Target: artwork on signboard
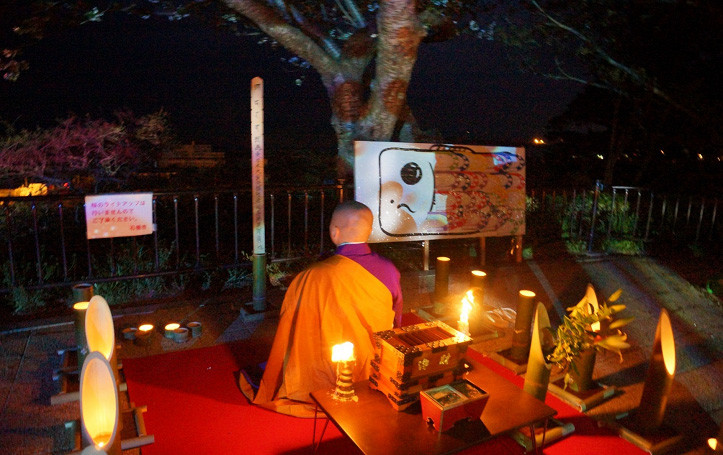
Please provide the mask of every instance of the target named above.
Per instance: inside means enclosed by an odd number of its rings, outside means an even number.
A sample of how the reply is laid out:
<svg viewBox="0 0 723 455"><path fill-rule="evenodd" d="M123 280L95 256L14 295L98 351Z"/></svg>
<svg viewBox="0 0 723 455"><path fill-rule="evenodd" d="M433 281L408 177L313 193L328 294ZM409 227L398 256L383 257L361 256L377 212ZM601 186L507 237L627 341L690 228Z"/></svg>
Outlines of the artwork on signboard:
<svg viewBox="0 0 723 455"><path fill-rule="evenodd" d="M364 203L372 209L375 219L370 242L416 240L427 240L436 238L523 235L525 230L525 148L378 142L355 142L355 199Z"/></svg>

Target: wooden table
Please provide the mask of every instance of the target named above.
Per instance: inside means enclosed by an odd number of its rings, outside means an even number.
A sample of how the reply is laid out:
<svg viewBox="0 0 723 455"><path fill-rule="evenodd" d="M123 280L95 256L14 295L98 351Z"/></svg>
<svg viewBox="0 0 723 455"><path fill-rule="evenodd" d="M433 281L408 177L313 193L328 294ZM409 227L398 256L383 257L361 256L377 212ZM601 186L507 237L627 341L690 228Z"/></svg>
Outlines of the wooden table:
<svg viewBox="0 0 723 455"><path fill-rule="evenodd" d="M333 388L316 391L310 394L317 407L366 455L410 454L435 455L453 453L513 430L545 422L556 414L555 410L536 399L478 362L470 361L471 371L465 375L466 379L489 393L490 397L480 420L461 422L442 434L424 421L419 403L401 412L395 411L387 399L381 392L368 388L368 380L354 384L358 402L339 402L333 398ZM314 450L316 447L316 429L313 440Z"/></svg>

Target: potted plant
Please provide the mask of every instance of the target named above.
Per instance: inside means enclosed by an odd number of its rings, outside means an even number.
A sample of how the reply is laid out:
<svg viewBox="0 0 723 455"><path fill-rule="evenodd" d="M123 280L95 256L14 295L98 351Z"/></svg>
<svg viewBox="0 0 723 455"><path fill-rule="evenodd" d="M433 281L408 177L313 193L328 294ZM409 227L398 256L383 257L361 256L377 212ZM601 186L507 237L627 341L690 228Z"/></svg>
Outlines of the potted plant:
<svg viewBox="0 0 723 455"><path fill-rule="evenodd" d="M622 350L630 347L627 341L627 335L620 329L631 322L633 318L618 318L618 314L625 309L625 305L612 303L616 302L623 291L619 289L599 305L592 285L588 284L585 296L576 306L566 309L569 313L557 329L556 334L556 343L554 351L548 356L548 360L566 371L564 381L564 388L569 387L576 392L588 391L593 385L592 376L595 361L596 353L604 350L618 353L622 362Z"/></svg>

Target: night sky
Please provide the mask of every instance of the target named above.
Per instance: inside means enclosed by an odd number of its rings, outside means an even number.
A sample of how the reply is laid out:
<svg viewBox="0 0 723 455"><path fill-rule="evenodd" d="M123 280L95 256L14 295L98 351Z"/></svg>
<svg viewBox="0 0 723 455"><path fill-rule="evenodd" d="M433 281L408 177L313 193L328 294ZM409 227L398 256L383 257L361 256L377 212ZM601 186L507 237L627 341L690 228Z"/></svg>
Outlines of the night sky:
<svg viewBox="0 0 723 455"><path fill-rule="evenodd" d="M109 117L116 110L127 109L140 116L165 108L182 140L209 143L222 150L249 150L249 84L252 77L259 76L265 80L265 126L267 146L334 147L335 141L329 122L330 113L326 93L314 71L302 72L281 61L282 52L256 43L260 37L237 37L188 20L173 22L156 19L145 21L131 17L121 16L67 30L61 35L48 38L26 52L31 68L15 83L0 81L1 117L21 128L53 125L55 120L73 114ZM561 113L580 87L574 84L557 82L517 71L505 61L503 48L493 42L460 38L452 42L423 44L407 95L414 114L423 128L440 130L446 140L459 143L493 145L516 145L528 142L534 135L541 134L548 119ZM303 74L304 82L299 86L294 82Z"/></svg>

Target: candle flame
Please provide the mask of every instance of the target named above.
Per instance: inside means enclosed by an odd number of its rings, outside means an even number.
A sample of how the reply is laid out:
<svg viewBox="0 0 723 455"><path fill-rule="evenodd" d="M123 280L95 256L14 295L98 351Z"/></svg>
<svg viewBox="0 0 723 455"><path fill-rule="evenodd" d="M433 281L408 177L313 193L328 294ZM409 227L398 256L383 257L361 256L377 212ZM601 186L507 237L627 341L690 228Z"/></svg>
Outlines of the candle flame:
<svg viewBox="0 0 723 455"><path fill-rule="evenodd" d="M708 439L708 443L709 447L713 450L717 450L716 449L718 445L718 440L715 438L710 438Z"/></svg>
<svg viewBox="0 0 723 455"><path fill-rule="evenodd" d="M472 290L468 290L462 300L462 305L460 315L460 322L468 323L469 313L473 308L474 302L474 295Z"/></svg>
<svg viewBox="0 0 723 455"><path fill-rule="evenodd" d="M181 326L180 325L179 323L170 323L166 325L164 329L167 331L172 331L177 329Z"/></svg>
<svg viewBox="0 0 723 455"><path fill-rule="evenodd" d="M82 301L74 304L73 307L76 310L87 310L89 303L88 301Z"/></svg>
<svg viewBox="0 0 723 455"><path fill-rule="evenodd" d="M144 324L140 326L139 325L138 330L144 332L148 332L152 330L153 329L153 325L151 324Z"/></svg>
<svg viewBox="0 0 723 455"><path fill-rule="evenodd" d="M343 342L345 343L338 344L332 347L332 362L349 361L354 359L354 352L353 354L354 347L353 343L349 342Z"/></svg>

